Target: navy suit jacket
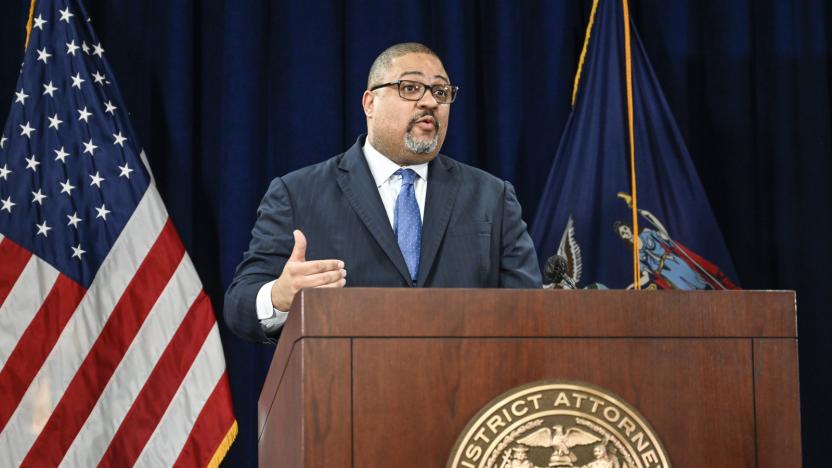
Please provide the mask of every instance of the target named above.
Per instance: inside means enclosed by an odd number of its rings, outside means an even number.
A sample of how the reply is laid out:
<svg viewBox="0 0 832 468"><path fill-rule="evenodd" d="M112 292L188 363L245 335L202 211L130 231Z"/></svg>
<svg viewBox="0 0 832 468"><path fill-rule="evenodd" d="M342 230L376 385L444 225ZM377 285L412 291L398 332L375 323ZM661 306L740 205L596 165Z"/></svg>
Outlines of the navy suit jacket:
<svg viewBox="0 0 832 468"><path fill-rule="evenodd" d="M268 341L256 315L256 297L260 287L279 276L293 248L293 229L301 229L307 238L306 260L339 259L344 261L349 287L541 288L541 276L534 247L521 216L521 210L512 185L489 174L440 154L429 165L427 192L425 201L419 276L416 284L412 283L408 270L362 150L364 135L349 150L326 161L274 179L261 202L249 249L245 254L226 293L224 314L227 325L241 337L260 342Z"/></svg>

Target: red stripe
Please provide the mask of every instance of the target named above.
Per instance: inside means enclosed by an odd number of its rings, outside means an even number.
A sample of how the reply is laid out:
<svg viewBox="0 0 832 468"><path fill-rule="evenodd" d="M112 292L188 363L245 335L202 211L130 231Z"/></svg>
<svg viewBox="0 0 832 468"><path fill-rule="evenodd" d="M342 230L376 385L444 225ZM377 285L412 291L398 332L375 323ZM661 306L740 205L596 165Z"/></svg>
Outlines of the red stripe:
<svg viewBox="0 0 832 468"><path fill-rule="evenodd" d="M31 257L31 253L6 237L0 241L0 305L2 305L9 293Z"/></svg>
<svg viewBox="0 0 832 468"><path fill-rule="evenodd" d="M16 344L0 374L0 386L3 390L3 396L0 400L0 431L7 424L32 381L49 355L67 323L84 296L85 289L69 278L60 273L37 313Z"/></svg>
<svg viewBox="0 0 832 468"><path fill-rule="evenodd" d="M203 291L194 302L125 417L98 466L133 466L165 412L215 323L215 317L209 300Z"/></svg>
<svg viewBox="0 0 832 468"><path fill-rule="evenodd" d="M226 373L223 373L211 395L204 405L174 466L206 466L232 426L235 418L233 413L230 390Z"/></svg>
<svg viewBox="0 0 832 468"><path fill-rule="evenodd" d="M85 422L107 383L129 347L149 312L178 266L184 254L184 249L172 223L169 219L151 250L145 258L110 316L101 333L67 388L23 462L21 466L31 466L56 465L60 463L75 437Z"/></svg>

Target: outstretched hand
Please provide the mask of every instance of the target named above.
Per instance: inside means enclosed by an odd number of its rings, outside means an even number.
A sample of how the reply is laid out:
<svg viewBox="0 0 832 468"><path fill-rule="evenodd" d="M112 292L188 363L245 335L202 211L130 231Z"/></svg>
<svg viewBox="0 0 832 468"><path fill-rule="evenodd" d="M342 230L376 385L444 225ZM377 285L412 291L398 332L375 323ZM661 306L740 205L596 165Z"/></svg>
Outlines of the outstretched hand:
<svg viewBox="0 0 832 468"><path fill-rule="evenodd" d="M303 233L299 229L293 232L294 238L294 247L281 275L272 286L271 295L273 307L282 311L288 311L297 292L303 288L324 287L344 287L346 280L346 272L344 262L340 260L323 260L305 261L307 241Z"/></svg>

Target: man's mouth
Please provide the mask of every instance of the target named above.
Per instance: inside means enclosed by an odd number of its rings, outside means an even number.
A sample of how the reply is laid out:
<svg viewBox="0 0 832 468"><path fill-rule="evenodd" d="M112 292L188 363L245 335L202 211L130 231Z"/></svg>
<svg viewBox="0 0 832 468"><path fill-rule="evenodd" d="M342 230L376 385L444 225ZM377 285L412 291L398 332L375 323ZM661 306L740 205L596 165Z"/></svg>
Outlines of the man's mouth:
<svg viewBox="0 0 832 468"><path fill-rule="evenodd" d="M435 127L435 123L434 119L430 117L428 117L417 120L417 125L421 128L425 130L433 130Z"/></svg>
<svg viewBox="0 0 832 468"><path fill-rule="evenodd" d="M417 119L412 123L411 127L415 127L420 129L424 131L433 131L437 129L437 123L434 117L430 116L424 116Z"/></svg>

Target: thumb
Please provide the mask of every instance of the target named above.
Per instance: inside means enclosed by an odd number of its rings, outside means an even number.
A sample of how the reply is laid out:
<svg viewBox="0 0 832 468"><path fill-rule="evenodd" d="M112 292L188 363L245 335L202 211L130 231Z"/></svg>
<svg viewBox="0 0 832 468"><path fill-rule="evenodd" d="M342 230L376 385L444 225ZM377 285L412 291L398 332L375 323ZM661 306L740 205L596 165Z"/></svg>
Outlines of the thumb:
<svg viewBox="0 0 832 468"><path fill-rule="evenodd" d="M305 261L305 254L307 245L307 241L303 233L299 230L293 230L294 242L294 246L289 261L298 261L302 262Z"/></svg>

